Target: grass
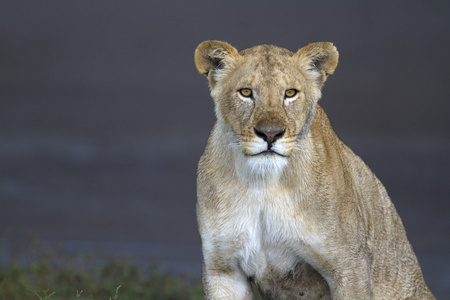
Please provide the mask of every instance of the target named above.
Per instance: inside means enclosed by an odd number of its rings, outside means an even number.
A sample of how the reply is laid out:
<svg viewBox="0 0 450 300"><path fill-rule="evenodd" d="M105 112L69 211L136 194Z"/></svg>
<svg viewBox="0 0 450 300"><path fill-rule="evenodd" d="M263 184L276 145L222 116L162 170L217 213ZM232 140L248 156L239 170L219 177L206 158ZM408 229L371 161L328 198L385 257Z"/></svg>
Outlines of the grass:
<svg viewBox="0 0 450 300"><path fill-rule="evenodd" d="M114 258L101 264L97 263L95 257L69 258L58 255L52 250L44 249L33 242L32 250L27 250L11 259L6 266L0 267L0 299L16 300L29 299L36 300L79 299L83 300L92 299L107 300L148 299L169 300L186 299L190 300L203 299L203 292L200 284L192 284L185 278L161 273L154 265L144 268L131 264L127 258Z"/></svg>

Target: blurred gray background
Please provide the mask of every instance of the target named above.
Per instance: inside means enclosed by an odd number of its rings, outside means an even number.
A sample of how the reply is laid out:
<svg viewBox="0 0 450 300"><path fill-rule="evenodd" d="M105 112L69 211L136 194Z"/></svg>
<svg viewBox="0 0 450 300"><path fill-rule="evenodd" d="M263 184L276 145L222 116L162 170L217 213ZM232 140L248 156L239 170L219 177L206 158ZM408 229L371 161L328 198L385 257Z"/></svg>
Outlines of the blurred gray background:
<svg viewBox="0 0 450 300"><path fill-rule="evenodd" d="M195 190L196 166L214 121L213 105L205 78L196 72L192 54L199 43L208 39L225 40L239 49L265 43L278 45L295 51L312 41L333 41L340 52L340 61L336 73L328 79L320 101L340 138L365 160L385 185L404 222L408 235L421 263L426 280L438 298L450 298L450 133L450 38L450 1L263 1L79 1L1 1L0 9L0 258L4 263L12 253L11 241L27 232L34 232L44 244L61 246L76 254L97 251L110 255L124 254L141 263L157 261L165 271L199 276L201 267L200 241L195 218Z"/></svg>

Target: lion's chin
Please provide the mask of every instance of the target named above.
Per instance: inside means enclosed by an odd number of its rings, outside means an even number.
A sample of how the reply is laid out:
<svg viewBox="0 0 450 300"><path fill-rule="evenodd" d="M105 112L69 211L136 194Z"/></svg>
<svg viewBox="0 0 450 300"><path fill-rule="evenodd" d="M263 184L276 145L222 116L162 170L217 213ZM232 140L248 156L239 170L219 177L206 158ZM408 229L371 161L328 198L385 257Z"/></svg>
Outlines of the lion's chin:
<svg viewBox="0 0 450 300"><path fill-rule="evenodd" d="M284 168L288 162L286 157L276 152L272 151L265 151L255 155L248 157L247 161L247 165L249 168L251 173L257 175L273 174L274 175L280 173Z"/></svg>

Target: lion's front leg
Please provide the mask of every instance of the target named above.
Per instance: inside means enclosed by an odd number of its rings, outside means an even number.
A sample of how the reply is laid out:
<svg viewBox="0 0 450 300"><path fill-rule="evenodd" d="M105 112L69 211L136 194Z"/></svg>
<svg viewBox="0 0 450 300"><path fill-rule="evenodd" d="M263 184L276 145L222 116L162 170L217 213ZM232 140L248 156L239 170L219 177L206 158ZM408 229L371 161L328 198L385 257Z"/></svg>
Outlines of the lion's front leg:
<svg viewBox="0 0 450 300"><path fill-rule="evenodd" d="M253 293L250 284L245 275L241 271L230 268L224 268L204 263L203 270L203 286L206 300L224 299L249 300L253 299Z"/></svg>
<svg viewBox="0 0 450 300"><path fill-rule="evenodd" d="M328 281L333 299L339 300L362 299L374 299L372 283L372 279L370 273L369 266L363 257L359 259L354 258L354 259L347 260L343 263L337 263L334 265L335 271L334 275L331 280Z"/></svg>
<svg viewBox="0 0 450 300"><path fill-rule="evenodd" d="M365 283L359 282L353 278L345 278L345 279L338 281L330 287L332 296L332 299L337 300L348 300L355 299L353 300L362 299L374 299L373 294L371 291L369 286L365 285Z"/></svg>

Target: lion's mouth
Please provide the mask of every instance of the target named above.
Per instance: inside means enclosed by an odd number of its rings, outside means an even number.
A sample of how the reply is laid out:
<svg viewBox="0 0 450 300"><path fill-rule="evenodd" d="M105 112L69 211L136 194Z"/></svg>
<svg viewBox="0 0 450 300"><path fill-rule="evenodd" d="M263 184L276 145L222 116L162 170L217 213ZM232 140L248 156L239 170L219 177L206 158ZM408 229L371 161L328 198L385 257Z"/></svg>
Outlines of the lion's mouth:
<svg viewBox="0 0 450 300"><path fill-rule="evenodd" d="M286 156L275 151L271 150L267 150L251 155L252 156L271 156L275 155L283 157L287 157Z"/></svg>

